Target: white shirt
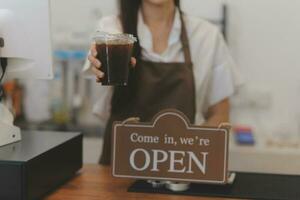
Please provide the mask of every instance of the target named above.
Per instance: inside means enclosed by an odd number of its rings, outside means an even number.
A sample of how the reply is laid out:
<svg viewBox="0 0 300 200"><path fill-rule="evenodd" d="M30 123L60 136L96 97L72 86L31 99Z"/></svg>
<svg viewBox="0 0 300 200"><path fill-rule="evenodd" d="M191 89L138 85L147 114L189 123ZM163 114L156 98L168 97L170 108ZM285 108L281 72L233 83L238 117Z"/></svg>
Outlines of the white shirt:
<svg viewBox="0 0 300 200"><path fill-rule="evenodd" d="M196 100L196 113L195 120L196 124L201 124L205 122L204 116L210 106L212 106L233 95L238 86L242 85L242 79L229 52L219 28L200 18L185 15L184 18L186 25L190 46L195 80ZM179 11L177 10L168 43L167 49L161 54L153 53L153 45L151 32L144 22L141 12L139 12L138 19L138 35L142 49L142 59L155 62L184 62L184 55L180 38L181 32L181 23ZM98 86L101 90L101 95L94 107L94 113L99 116L104 124L110 116L111 102L113 87L106 87ZM109 16L101 19L97 27L98 30L114 33L118 33L122 32L121 22L117 16ZM83 70L88 72L90 67L88 60Z"/></svg>

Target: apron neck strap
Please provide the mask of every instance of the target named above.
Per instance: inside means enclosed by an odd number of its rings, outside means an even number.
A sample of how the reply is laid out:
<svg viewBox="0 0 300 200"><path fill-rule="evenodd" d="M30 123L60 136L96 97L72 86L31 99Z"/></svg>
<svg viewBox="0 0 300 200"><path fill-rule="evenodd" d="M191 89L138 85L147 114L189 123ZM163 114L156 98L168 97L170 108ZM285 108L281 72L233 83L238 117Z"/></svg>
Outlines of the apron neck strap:
<svg viewBox="0 0 300 200"><path fill-rule="evenodd" d="M192 60L191 57L189 41L186 27L185 22L183 18L183 13L184 12L180 11L180 17L182 26L181 35L181 40L183 48L185 60L185 62L190 64L191 62L192 64Z"/></svg>

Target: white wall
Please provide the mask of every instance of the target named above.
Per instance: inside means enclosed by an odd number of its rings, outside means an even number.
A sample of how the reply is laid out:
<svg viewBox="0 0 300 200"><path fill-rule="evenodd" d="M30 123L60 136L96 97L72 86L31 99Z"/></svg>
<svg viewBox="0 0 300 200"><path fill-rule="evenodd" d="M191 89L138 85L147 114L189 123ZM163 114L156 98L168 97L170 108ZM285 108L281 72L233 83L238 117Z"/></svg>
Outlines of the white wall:
<svg viewBox="0 0 300 200"><path fill-rule="evenodd" d="M233 121L237 123L249 124L254 126L257 134L296 134L300 132L297 128L300 123L300 109L299 105L300 99L300 44L299 40L300 30L300 11L300 0L227 0L229 7L229 46L236 61L245 76L247 83L246 89L239 95L234 104L233 113ZM116 12L116 1L106 0L52 0L52 10L54 30L56 34L63 30L73 30L73 32L91 32L97 17L100 13L104 15ZM190 13L212 19L216 19L220 18L220 6L223 0L183 0L185 10Z"/></svg>
<svg viewBox="0 0 300 200"><path fill-rule="evenodd" d="M259 133L282 135L283 134L300 135L300 116L299 118L300 109L299 105L300 99L300 62L299 58L300 46L300 42L299 38L300 32L300 24L299 26L300 15L299 11L300 5L300 0L229 0L229 7L230 12L229 43L234 56L245 77L248 82L248 88L252 88L248 95L254 96L258 104L262 104L262 107L255 109L235 110L235 120L247 122L256 126ZM264 102L264 98L271 98Z"/></svg>
<svg viewBox="0 0 300 200"><path fill-rule="evenodd" d="M54 34L54 40L55 46L63 42L68 44L71 43L78 43L79 47L83 43L88 43L90 38L91 38L92 34L95 29L96 23L102 16L113 14L117 12L117 7L116 0L55 0L51 0L52 20L53 25L52 30Z"/></svg>

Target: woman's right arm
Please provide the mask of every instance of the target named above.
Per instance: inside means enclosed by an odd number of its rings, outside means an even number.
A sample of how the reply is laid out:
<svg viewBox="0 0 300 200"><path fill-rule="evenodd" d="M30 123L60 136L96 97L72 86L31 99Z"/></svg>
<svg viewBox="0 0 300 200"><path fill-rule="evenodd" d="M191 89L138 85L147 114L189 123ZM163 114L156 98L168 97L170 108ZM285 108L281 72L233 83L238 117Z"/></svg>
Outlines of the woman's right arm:
<svg viewBox="0 0 300 200"><path fill-rule="evenodd" d="M110 104L113 93L113 87L105 87L99 86L96 90L97 96L97 100L93 107L93 113L98 116L102 124L105 125L111 113L111 106ZM90 48L89 55L83 69L83 73L89 77L96 77L97 82L101 82L102 78L106 75L101 71L101 61L97 59L97 55L96 44L92 44ZM111 33L121 33L122 31L121 24L120 24L118 16L109 16L103 18L99 21L95 30L99 30ZM132 58L132 63L135 67L136 60Z"/></svg>

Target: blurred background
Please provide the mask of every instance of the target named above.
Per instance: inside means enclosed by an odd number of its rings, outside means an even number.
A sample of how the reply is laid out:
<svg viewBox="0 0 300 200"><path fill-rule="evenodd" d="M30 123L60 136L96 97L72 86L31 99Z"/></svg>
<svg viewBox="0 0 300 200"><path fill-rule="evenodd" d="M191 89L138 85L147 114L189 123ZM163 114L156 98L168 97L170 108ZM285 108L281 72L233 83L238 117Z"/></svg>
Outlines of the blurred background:
<svg viewBox="0 0 300 200"><path fill-rule="evenodd" d="M300 0L294 0L182 0L183 9L186 13L204 18L219 26L225 37L232 54L245 79L246 83L231 100L232 109L231 120L234 127L231 139L230 169L234 170L243 171L282 173L295 173L300 174L300 124L300 62L299 58L300 46L299 37L300 33L299 16ZM21 80L8 82L4 85L6 93L6 102L14 111L17 117L16 124L26 130L35 130L80 131L84 133L84 162L89 163L97 163L101 152L103 126L92 113L92 107L99 96L99 85L95 83L95 80L85 79L81 72L97 21L103 16L117 13L117 0L51 0L51 6L55 76L54 80L49 81L39 80Z"/></svg>

